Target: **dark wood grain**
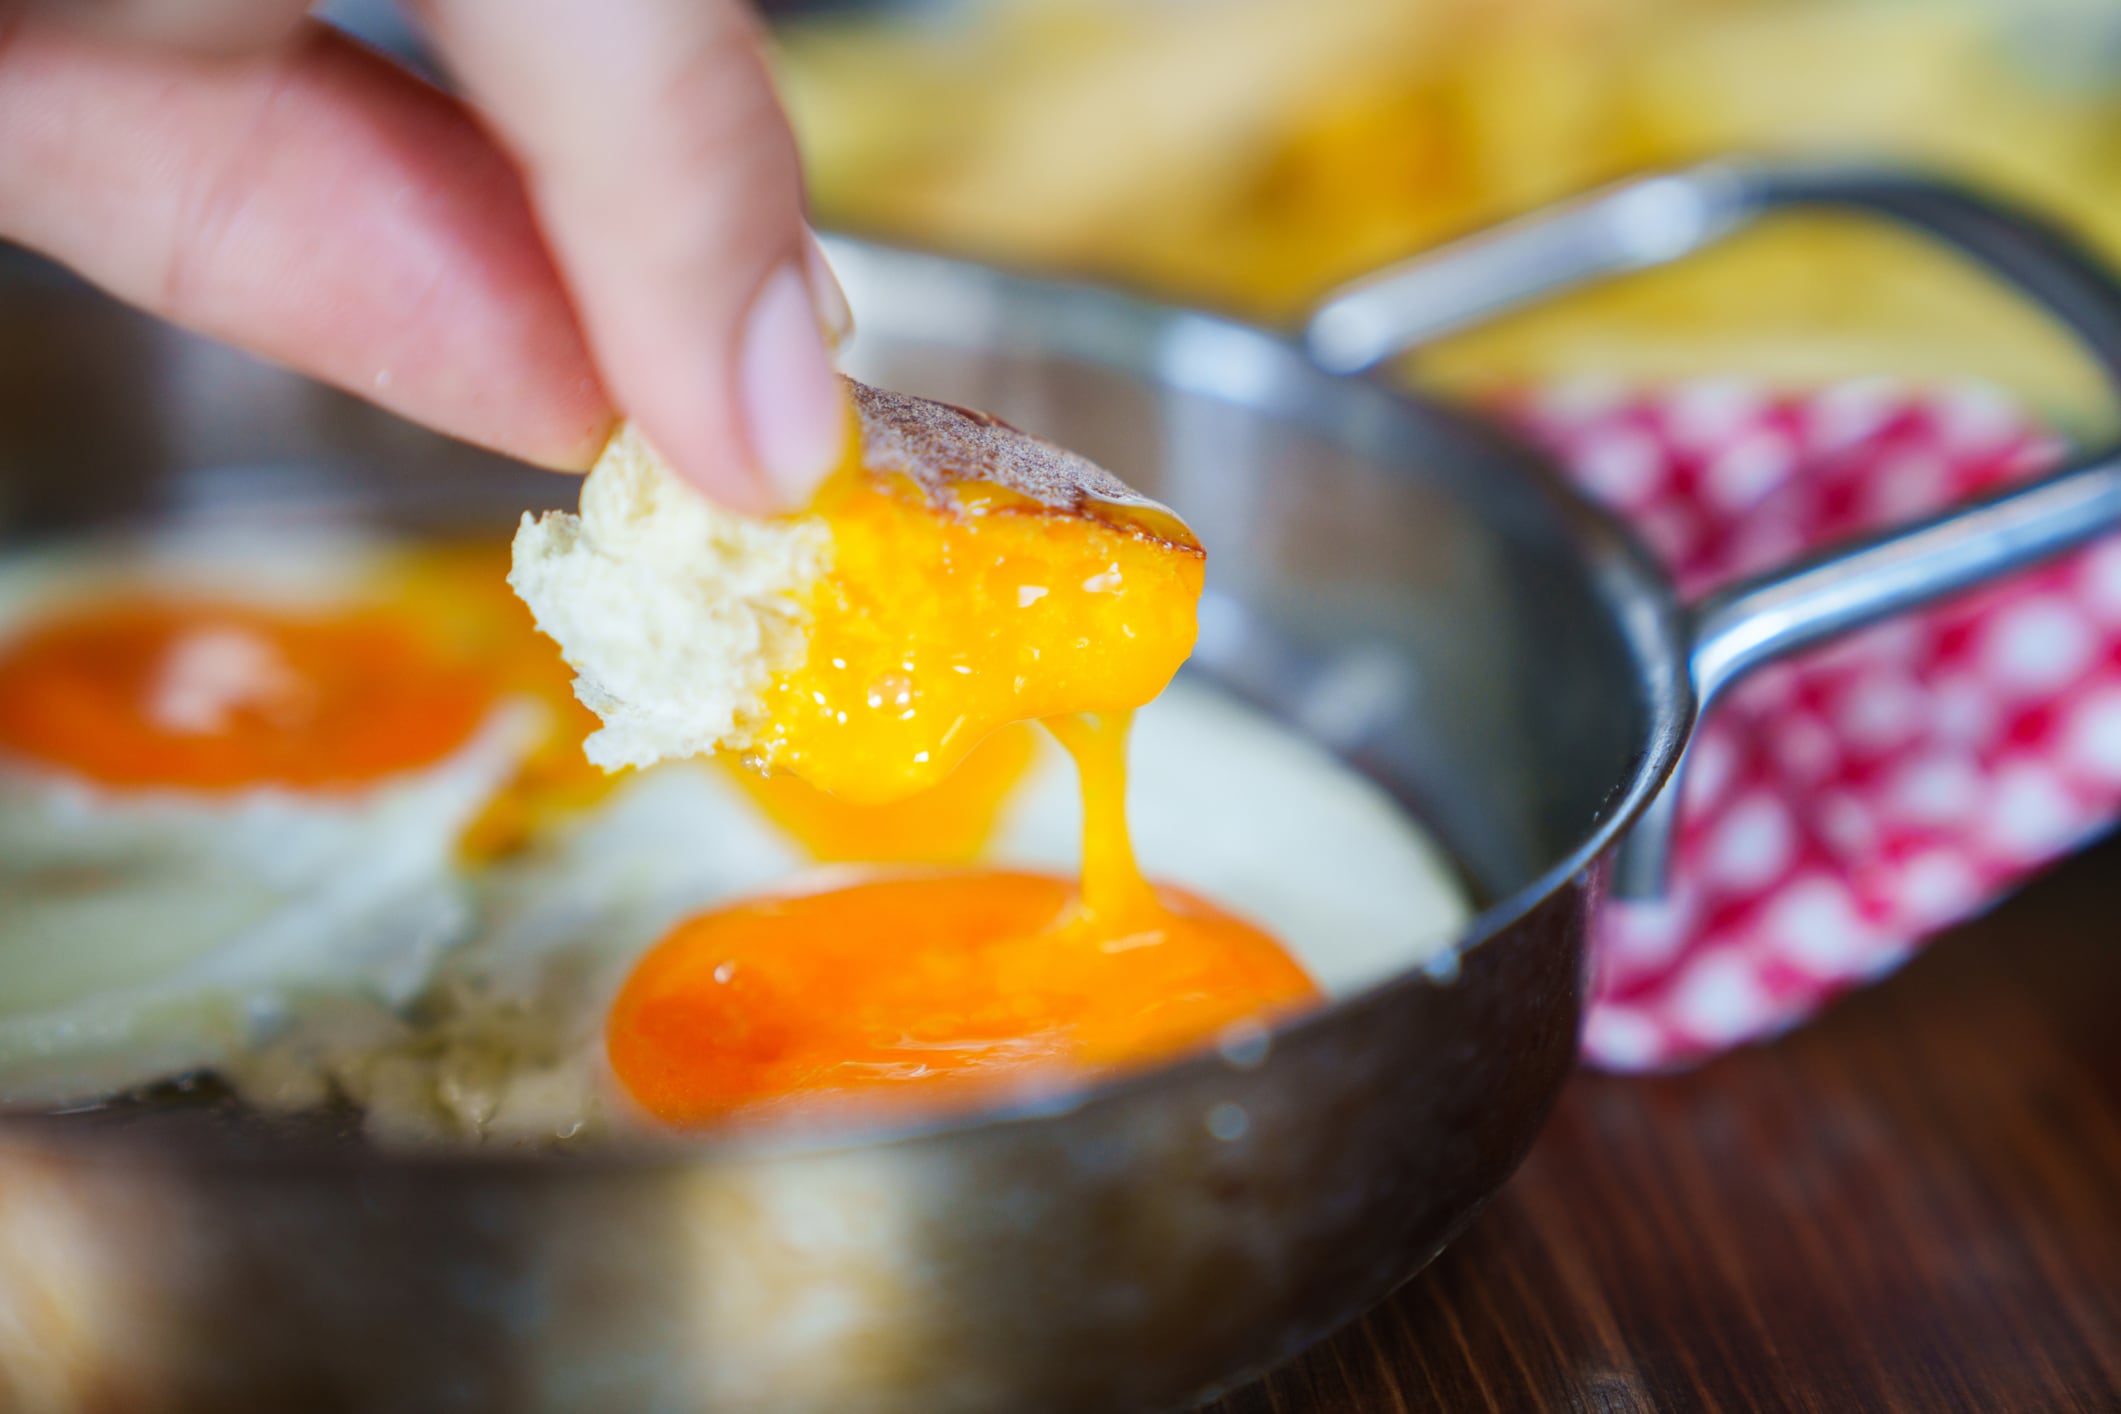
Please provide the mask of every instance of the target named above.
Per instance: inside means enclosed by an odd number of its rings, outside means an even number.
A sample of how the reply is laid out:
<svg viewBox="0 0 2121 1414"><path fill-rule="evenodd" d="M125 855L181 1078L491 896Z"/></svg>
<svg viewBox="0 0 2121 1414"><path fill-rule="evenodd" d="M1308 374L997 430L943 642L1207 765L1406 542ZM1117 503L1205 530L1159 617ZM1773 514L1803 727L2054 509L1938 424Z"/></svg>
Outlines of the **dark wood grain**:
<svg viewBox="0 0 2121 1414"><path fill-rule="evenodd" d="M1431 1268L1363 1322L1211 1408L1230 1414L1451 1410L1653 1410L1880 1411L2121 1410L2121 842L2108 842L1931 948L1899 973L1778 1043L1732 1054L1693 1074L1647 1080L1579 1075L1525 1166L1468 1233Z"/></svg>

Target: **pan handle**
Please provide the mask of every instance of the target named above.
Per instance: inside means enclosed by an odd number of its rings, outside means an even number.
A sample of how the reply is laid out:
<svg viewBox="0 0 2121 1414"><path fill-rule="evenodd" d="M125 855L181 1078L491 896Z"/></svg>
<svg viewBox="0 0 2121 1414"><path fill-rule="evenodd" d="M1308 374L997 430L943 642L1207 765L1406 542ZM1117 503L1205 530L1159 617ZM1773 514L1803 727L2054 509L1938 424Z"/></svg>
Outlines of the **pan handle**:
<svg viewBox="0 0 2121 1414"><path fill-rule="evenodd" d="M1407 349L1530 302L1607 276L1660 265L1717 242L1770 212L1827 208L1877 215L1936 238L2013 285L2075 333L2115 387L2121 390L2121 282L2081 246L2053 227L1955 185L1903 172L1831 166L1777 166L1728 161L1622 183L1378 272L1331 295L1311 318L1303 336L1313 359L1335 373L1360 373ZM2121 448L2107 448L2040 479L1889 532L1832 547L1777 570L1718 589L1688 609L1695 719L1746 672L1784 655L2026 567L2121 527ZM1654 897L1662 891L1675 826L1680 766L1636 823L1619 853L1613 885L1624 896Z"/></svg>

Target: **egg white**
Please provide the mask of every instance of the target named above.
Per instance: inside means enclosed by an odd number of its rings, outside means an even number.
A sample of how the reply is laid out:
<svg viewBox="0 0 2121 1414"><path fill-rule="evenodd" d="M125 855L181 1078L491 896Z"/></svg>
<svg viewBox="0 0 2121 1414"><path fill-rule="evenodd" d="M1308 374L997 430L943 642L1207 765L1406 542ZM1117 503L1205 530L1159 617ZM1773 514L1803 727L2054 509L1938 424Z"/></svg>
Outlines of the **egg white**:
<svg viewBox="0 0 2121 1414"><path fill-rule="evenodd" d="M634 1123L609 1071L602 1037L607 1008L637 958L685 917L763 891L820 886L846 878L847 868L805 870L805 857L719 771L682 762L635 775L591 814L484 880L485 918L476 937L448 959L410 1022L371 1012L328 1029L291 1033L235 1070L247 1095L301 1104L318 1094L319 1080L364 1106L371 1131L385 1138L540 1143L590 1138ZM1136 718L1128 810L1138 854L1151 877L1183 885L1275 932L1329 995L1340 995L1422 962L1450 942L1471 912L1440 850L1376 787L1281 726L1203 686L1181 682ZM1073 873L1080 860L1080 803L1073 765L1048 743L1009 803L986 863Z"/></svg>
<svg viewBox="0 0 2121 1414"><path fill-rule="evenodd" d="M770 826L732 783L701 762L672 763L628 777L597 810L559 829L519 857L491 868L479 886L481 922L477 936L446 959L411 1018L393 1017L376 1008L341 1008L327 1025L292 1028L227 1071L243 1095L269 1106L299 1108L333 1092L363 1107L370 1132L384 1139L413 1141L475 1136L523 1142L560 1141L603 1132L627 1113L604 1060L603 1025L607 1008L636 959L681 920L730 900L767 891L804 874L808 857Z"/></svg>
<svg viewBox="0 0 2121 1414"><path fill-rule="evenodd" d="M215 1065L245 1051L314 998L360 996L397 1006L420 992L442 951L465 934L473 916L456 842L545 730L542 708L512 701L444 761L355 791L110 789L34 762L0 757L0 1104L50 1106L78 1102ZM204 591L276 605L334 602L374 567L373 547L345 538L221 533L133 544L72 548L0 561L0 641L77 595L117 589Z"/></svg>

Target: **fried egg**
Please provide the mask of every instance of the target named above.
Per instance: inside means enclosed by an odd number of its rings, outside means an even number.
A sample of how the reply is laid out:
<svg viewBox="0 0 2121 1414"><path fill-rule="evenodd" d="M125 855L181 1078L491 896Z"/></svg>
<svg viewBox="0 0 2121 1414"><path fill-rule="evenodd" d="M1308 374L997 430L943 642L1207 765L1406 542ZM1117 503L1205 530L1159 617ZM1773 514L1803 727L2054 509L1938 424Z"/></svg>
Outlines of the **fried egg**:
<svg viewBox="0 0 2121 1414"><path fill-rule="evenodd" d="M1166 688L1194 645L1206 552L1182 519L1084 458L987 415L846 380L850 430L841 464L802 514L770 522L731 514L690 490L633 429L618 432L583 484L578 513L524 518L513 546L511 583L578 673L577 693L606 723L585 745L592 761L636 766L718 752L831 797L848 809L902 806L950 781L995 732L1035 720L1074 758L1082 789L1080 859L1063 874L968 866L736 904L689 920L642 957L612 1006L606 1037L615 1075L633 1102L661 1122L685 1128L827 1110L963 1106L1001 1087L1063 1086L1201 1046L1237 1020L1266 1020L1316 1002L1317 986L1274 937L1215 902L1142 873L1127 824L1126 761L1132 714Z"/></svg>
<svg viewBox="0 0 2121 1414"><path fill-rule="evenodd" d="M400 1005L425 987L435 962L473 921L459 844L547 733L549 709L498 685L429 632L412 608L381 591L393 561L387 547L354 537L224 530L132 543L69 546L0 561L0 1104L50 1106L83 1101L221 1063L274 1032L314 1000L355 996Z"/></svg>
<svg viewBox="0 0 2121 1414"><path fill-rule="evenodd" d="M832 890L910 877L906 866L818 865L804 845L761 812L754 788L707 762L669 763L627 778L601 807L486 875L484 922L477 936L446 960L408 1019L369 1005L256 1050L232 1071L244 1093L265 1103L308 1104L330 1089L364 1107L372 1134L398 1140L478 1139L536 1144L622 1134L650 1123L615 1078L608 1047L613 1007L644 955L703 915L744 900L829 897ZM1195 680L1183 679L1137 715L1129 812L1144 870L1272 934L1327 996L1345 994L1423 962L1451 943L1471 912L1444 854L1380 789L1307 741ZM1070 876L1079 862L1082 807L1072 764L1048 742L1019 769L979 865ZM843 856L850 841L844 817L823 837Z"/></svg>

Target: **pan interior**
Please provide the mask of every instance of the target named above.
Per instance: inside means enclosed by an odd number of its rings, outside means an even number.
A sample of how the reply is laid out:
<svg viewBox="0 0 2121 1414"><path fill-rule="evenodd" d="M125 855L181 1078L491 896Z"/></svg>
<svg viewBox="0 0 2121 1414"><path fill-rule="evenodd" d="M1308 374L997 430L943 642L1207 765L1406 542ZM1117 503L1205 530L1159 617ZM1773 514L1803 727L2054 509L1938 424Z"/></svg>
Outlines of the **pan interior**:
<svg viewBox="0 0 2121 1414"><path fill-rule="evenodd" d="M1211 1053L996 1123L969 1117L872 1145L835 1136L769 1153L712 1143L575 1160L306 1153L352 1140L348 1115L314 1115L293 1135L200 1090L102 1114L0 1123L0 1165L23 1242L0 1243L0 1289L33 1320L0 1330L0 1367L69 1372L74 1404L134 1388L157 1405L278 1408L296 1388L333 1407L415 1408L450 1388L472 1407L649 1407L918 1410L1172 1408L1290 1353L1402 1282L1447 1243L1518 1162L1574 1060L1590 889L1576 877L1670 759L1682 696L1670 596L1613 527L1557 491L1526 454L1459 418L1315 373L1283 342L1211 320L871 247L839 246L834 253L864 325L850 370L875 381L986 408L1088 453L1184 511L1212 549L1197 672L1262 705L1381 783L1444 838L1492 902L1453 981L1413 974L1313 1013L1250 1049ZM352 519L399 530L505 535L523 509L571 502L575 485L432 437L355 401L128 313L40 265L1 254L0 542L234 514L269 525Z"/></svg>
<svg viewBox="0 0 2121 1414"><path fill-rule="evenodd" d="M1029 282L926 256L837 242L832 253L862 319L848 370L867 381L984 409L1086 454L1185 515L1212 551L1194 674L1264 709L1381 785L1446 844L1492 926L1575 866L1639 794L1669 735L1674 675L1665 591L1611 526L1559 491L1530 454L1468 419L1313 371L1284 343L1258 332L1081 288ZM405 529L505 536L523 508L570 504L575 484L434 437L354 400L130 313L23 256L0 268L0 306L33 349L0 397L0 535L9 541L136 523L233 516L291 523L351 519Z"/></svg>

